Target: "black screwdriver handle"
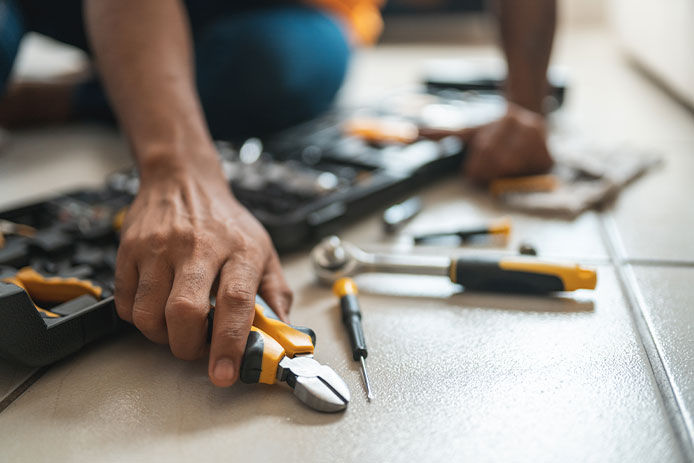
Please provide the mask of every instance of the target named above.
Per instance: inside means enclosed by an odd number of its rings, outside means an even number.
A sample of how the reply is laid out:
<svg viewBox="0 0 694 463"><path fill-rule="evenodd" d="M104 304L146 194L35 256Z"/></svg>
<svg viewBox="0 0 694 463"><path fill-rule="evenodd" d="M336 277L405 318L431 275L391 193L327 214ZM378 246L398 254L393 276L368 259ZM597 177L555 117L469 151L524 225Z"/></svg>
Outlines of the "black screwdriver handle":
<svg viewBox="0 0 694 463"><path fill-rule="evenodd" d="M348 333L352 350L354 360L358 360L361 358L367 358L368 354L361 321L362 316L358 302L356 284L349 278L341 278L334 285L333 290L339 298L342 316L342 320Z"/></svg>
<svg viewBox="0 0 694 463"><path fill-rule="evenodd" d="M340 298L340 303L342 314L342 320L348 332L354 360L359 360L361 357L366 358L368 354L364 335L361 322L361 314L356 295L348 294Z"/></svg>

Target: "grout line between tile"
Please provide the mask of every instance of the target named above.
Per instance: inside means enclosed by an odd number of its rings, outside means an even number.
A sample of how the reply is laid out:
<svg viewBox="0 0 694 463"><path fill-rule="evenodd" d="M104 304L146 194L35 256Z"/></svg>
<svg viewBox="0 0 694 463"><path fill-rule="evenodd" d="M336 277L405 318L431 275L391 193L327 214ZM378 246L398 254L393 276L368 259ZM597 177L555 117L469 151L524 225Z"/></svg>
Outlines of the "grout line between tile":
<svg viewBox="0 0 694 463"><path fill-rule="evenodd" d="M623 258L622 262L629 265L644 266L674 267L694 267L694 261L677 260L669 259L655 259L633 258Z"/></svg>
<svg viewBox="0 0 694 463"><path fill-rule="evenodd" d="M0 413L1 413L23 394L26 390L38 380L47 370L50 366L46 366L40 368L35 371L26 379L5 396L0 402Z"/></svg>
<svg viewBox="0 0 694 463"><path fill-rule="evenodd" d="M682 451L689 461L694 461L694 425L686 413L684 403L680 392L676 385L670 372L664 362L661 354L662 350L654 335L650 321L645 311L646 304L635 276L631 262L624 257L626 253L613 217L607 212L600 214L600 226L606 246L623 292L627 300L633 319L652 371L672 426L678 439Z"/></svg>

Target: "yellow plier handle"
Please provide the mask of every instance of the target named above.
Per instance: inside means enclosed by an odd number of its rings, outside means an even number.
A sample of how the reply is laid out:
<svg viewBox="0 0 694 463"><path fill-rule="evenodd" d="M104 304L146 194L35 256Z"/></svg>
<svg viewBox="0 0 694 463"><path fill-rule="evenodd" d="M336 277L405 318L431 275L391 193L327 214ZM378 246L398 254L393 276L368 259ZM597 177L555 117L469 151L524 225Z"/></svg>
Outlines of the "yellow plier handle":
<svg viewBox="0 0 694 463"><path fill-rule="evenodd" d="M51 303L60 303L69 301L83 295L90 295L98 299L102 296L102 289L88 281L75 278L49 277L45 277L30 267L24 267L18 271L15 275L3 279L2 282L14 284L25 290L33 301L39 301ZM48 310L41 308L34 303L35 306L38 311L50 318L57 318L59 315Z"/></svg>
<svg viewBox="0 0 694 463"><path fill-rule="evenodd" d="M294 327L282 322L279 318L261 298L257 296L253 325L249 334L240 369L240 380L245 383L255 383L274 384L277 380L277 372L280 361L285 357L293 358L298 355L309 355L314 353L315 338L311 330L300 327ZM209 320L209 332L211 335L211 329L214 317L214 309L211 309Z"/></svg>

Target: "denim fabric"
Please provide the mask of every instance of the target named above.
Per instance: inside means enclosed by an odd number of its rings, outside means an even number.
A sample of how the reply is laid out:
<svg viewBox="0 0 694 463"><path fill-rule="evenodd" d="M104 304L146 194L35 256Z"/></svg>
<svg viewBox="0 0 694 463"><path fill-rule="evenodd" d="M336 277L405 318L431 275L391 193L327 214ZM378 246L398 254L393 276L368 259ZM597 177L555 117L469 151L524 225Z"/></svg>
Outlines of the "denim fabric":
<svg viewBox="0 0 694 463"><path fill-rule="evenodd" d="M286 127L318 115L330 106L344 79L350 54L350 49L340 25L329 15L317 9L274 1L245 0L236 2L216 0L190 0L186 2L193 32L198 93L211 131L215 138L230 139L262 134ZM20 2L0 0L0 84L4 88L22 35L30 29L89 52L82 19L81 2L77 0L24 0ZM82 85L75 91L73 111L78 118L112 120L112 114L100 83L93 80Z"/></svg>
<svg viewBox="0 0 694 463"><path fill-rule="evenodd" d="M15 60L24 31L24 26L22 22L22 17L14 2L10 1L0 0L0 93L4 90Z"/></svg>

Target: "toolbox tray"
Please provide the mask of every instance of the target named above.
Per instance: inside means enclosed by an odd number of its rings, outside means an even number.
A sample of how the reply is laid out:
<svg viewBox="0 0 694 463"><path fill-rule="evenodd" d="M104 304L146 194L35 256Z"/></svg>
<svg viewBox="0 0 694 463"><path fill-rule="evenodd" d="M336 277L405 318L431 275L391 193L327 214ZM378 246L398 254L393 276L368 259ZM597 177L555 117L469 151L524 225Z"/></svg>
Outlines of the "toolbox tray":
<svg viewBox="0 0 694 463"><path fill-rule="evenodd" d="M107 298L91 306L69 315L54 319L46 319L41 317L26 292L14 285L0 282L0 296L2 303L0 310L0 357L13 362L32 367L39 367L47 365L75 353L87 344L119 330L126 325L117 316L112 296Z"/></svg>

